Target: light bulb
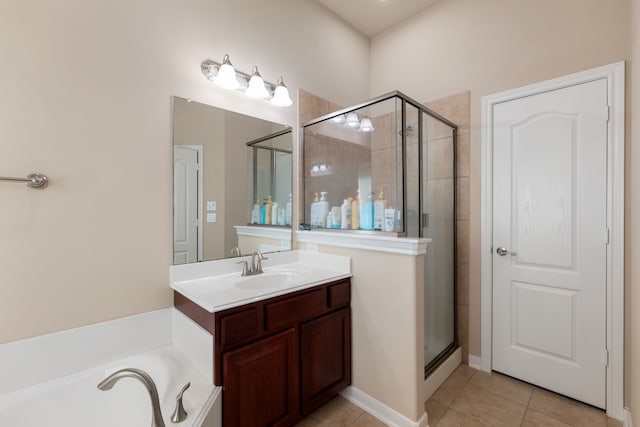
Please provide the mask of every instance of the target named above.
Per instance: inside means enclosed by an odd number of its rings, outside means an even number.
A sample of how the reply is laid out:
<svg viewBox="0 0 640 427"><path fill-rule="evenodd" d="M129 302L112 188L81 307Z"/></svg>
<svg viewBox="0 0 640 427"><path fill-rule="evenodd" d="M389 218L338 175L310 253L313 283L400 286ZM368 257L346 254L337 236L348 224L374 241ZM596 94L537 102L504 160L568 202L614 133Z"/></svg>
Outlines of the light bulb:
<svg viewBox="0 0 640 427"><path fill-rule="evenodd" d="M313 165L312 170L311 168L311 173L318 173L319 171L319 166L317 165Z"/></svg>
<svg viewBox="0 0 640 427"><path fill-rule="evenodd" d="M349 112L346 117L345 124L347 127L354 128L354 129L359 127L360 123L357 114L353 112Z"/></svg>
<svg viewBox="0 0 640 427"><path fill-rule="evenodd" d="M359 130L363 132L371 132L375 130L375 128L373 127L371 119L367 117L363 117L360 122L360 126Z"/></svg>
<svg viewBox="0 0 640 427"><path fill-rule="evenodd" d="M214 83L220 87L227 89L237 89L240 85L237 79L235 70L230 62L228 54L225 54L222 65L220 67L217 75L214 80Z"/></svg>
<svg viewBox="0 0 640 427"><path fill-rule="evenodd" d="M292 105L292 101L289 95L288 89L284 83L282 77L280 77L277 82L273 97L271 100L271 103L276 106L283 107L287 107Z"/></svg>
<svg viewBox="0 0 640 427"><path fill-rule="evenodd" d="M331 120L335 123L341 124L345 122L345 115L343 114L340 115L335 117L334 116Z"/></svg>
<svg viewBox="0 0 640 427"><path fill-rule="evenodd" d="M259 72L257 66L253 68L253 69L249 83L245 94L251 98L262 99L269 97L269 91L266 89L264 81Z"/></svg>

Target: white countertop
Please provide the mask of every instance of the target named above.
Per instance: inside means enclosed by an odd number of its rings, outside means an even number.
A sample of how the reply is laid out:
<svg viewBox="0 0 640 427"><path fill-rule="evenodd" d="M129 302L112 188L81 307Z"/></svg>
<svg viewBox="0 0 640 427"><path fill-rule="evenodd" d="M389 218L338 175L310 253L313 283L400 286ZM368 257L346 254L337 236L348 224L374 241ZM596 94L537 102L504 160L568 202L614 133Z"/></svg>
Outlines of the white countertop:
<svg viewBox="0 0 640 427"><path fill-rule="evenodd" d="M211 313L304 289L344 278L351 277L350 258L332 255L297 250L287 252L268 254L262 265L265 273L251 276L241 276L241 266L235 263L251 257L245 257L213 261L204 263L181 265L171 267L171 288L188 298Z"/></svg>

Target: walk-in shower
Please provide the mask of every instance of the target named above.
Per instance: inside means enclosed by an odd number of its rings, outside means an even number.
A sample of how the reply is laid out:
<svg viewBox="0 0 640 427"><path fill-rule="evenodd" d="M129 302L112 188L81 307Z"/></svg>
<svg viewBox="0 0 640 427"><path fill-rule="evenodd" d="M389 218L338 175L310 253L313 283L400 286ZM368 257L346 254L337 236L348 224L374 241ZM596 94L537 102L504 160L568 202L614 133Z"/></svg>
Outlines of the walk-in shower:
<svg viewBox="0 0 640 427"><path fill-rule="evenodd" d="M454 351L457 345L456 329L455 210L456 183L455 178L457 125L400 92L394 92L317 119L303 125L302 200L303 205L302 226L308 228L330 228L370 233L389 233L409 237L426 237L431 239L425 260L425 377L443 360Z"/></svg>

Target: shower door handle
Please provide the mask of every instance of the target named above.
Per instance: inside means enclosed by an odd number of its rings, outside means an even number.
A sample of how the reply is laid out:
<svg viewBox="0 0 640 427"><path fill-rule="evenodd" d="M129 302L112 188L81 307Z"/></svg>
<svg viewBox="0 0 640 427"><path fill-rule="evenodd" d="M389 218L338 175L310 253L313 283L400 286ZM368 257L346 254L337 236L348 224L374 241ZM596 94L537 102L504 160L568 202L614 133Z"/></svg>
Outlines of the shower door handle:
<svg viewBox="0 0 640 427"><path fill-rule="evenodd" d="M516 254L515 252L511 252L506 249L507 248L502 247L498 247L496 250L496 253L501 256L511 255L515 256Z"/></svg>

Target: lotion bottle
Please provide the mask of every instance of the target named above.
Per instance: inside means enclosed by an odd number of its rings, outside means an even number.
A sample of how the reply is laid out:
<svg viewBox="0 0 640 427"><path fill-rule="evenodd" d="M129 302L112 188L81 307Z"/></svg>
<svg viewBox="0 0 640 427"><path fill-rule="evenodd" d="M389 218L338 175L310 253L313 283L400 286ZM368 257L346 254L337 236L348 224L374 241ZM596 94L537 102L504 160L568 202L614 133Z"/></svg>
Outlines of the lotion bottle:
<svg viewBox="0 0 640 427"><path fill-rule="evenodd" d="M374 207L372 200L372 194L367 195L367 200L365 204L361 208L361 229L370 231L374 229L373 224Z"/></svg>
<svg viewBox="0 0 640 427"><path fill-rule="evenodd" d="M352 199L350 196L348 199L344 199L343 203L341 207L341 229L348 229L351 227L352 217Z"/></svg>
<svg viewBox="0 0 640 427"><path fill-rule="evenodd" d="M357 197L352 202L352 216L351 227L354 231L355 230L359 229L360 225L360 189L358 189L357 192Z"/></svg>
<svg viewBox="0 0 640 427"><path fill-rule="evenodd" d="M265 220L264 224L270 224L273 222L271 221L272 215L272 204L273 206L272 195L268 196L268 201L266 202L265 211Z"/></svg>
<svg viewBox="0 0 640 427"><path fill-rule="evenodd" d="M272 204L271 213L271 225L278 225L278 213L279 207L277 202L273 202Z"/></svg>
<svg viewBox="0 0 640 427"><path fill-rule="evenodd" d="M383 188L380 187L378 197L374 204L374 230L383 230L384 226L384 218L385 214L384 212L387 207L387 202L384 198Z"/></svg>
<svg viewBox="0 0 640 427"><path fill-rule="evenodd" d="M266 212L266 198L263 203L260 205L260 209L259 224L265 224Z"/></svg>
<svg viewBox="0 0 640 427"><path fill-rule="evenodd" d="M315 192L317 193L314 193L314 200L312 204L311 205L310 213L311 227L319 227L318 214L319 193Z"/></svg>
<svg viewBox="0 0 640 427"><path fill-rule="evenodd" d="M290 226L292 222L292 194L289 194L289 198L286 204L285 213L285 224L283 225L287 225Z"/></svg>
<svg viewBox="0 0 640 427"><path fill-rule="evenodd" d="M252 215L252 219L251 223L254 224L259 224L260 218L260 201L259 197L256 197L256 201L253 207Z"/></svg>
<svg viewBox="0 0 640 427"><path fill-rule="evenodd" d="M320 222L319 227L328 227L331 226L327 224L327 217L329 213L329 204L326 198L327 192L321 192L321 196L320 201L318 204L318 214Z"/></svg>

